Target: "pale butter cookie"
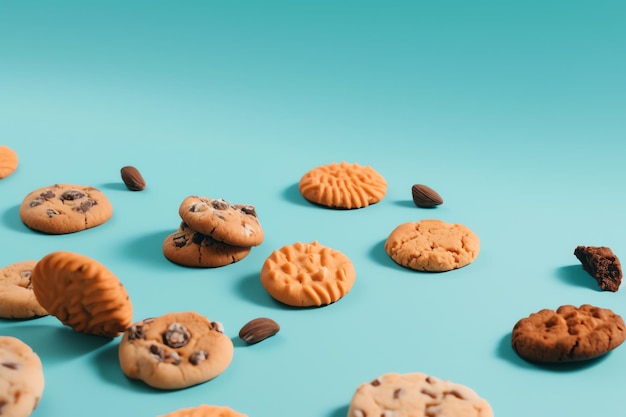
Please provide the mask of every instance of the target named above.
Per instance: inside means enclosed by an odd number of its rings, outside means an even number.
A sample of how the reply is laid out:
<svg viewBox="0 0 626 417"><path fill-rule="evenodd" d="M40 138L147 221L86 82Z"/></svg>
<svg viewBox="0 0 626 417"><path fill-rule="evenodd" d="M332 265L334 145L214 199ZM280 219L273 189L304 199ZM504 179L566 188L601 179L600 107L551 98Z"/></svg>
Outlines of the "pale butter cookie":
<svg viewBox="0 0 626 417"><path fill-rule="evenodd" d="M556 310L544 309L518 321L515 325L512 332L512 347L519 356L532 362L547 363L572 362L594 358L605 354L619 346L623 343L626 337L626 327L622 318L610 310L593 306L585 303L579 307L568 305L561 306Z"/></svg>
<svg viewBox="0 0 626 417"><path fill-rule="evenodd" d="M44 391L44 375L41 360L31 347L19 339L11 336L0 336L0 415L11 417L26 417L31 415L38 405Z"/></svg>
<svg viewBox="0 0 626 417"><path fill-rule="evenodd" d="M32 271L38 261L30 260L26 260L8 265L0 269L0 317L4 318L19 319L26 319L45 316L49 314L38 302L32 289L31 278Z"/></svg>
<svg viewBox="0 0 626 417"><path fill-rule="evenodd" d="M229 245L225 243L217 241L210 236L192 230L188 225L183 222L177 231L167 236L164 240L162 247L163 254L170 261L180 265L192 267L203 267L208 268L225 266L239 261L247 256L251 252L251 247L242 247Z"/></svg>
<svg viewBox="0 0 626 417"><path fill-rule="evenodd" d="M190 196L185 198L179 207L179 214L183 221L192 229L202 234L207 235L220 242L235 246L248 247L260 245L264 239L264 233L260 223L254 206L243 204L232 204L226 200L197 196Z"/></svg>
<svg viewBox="0 0 626 417"><path fill-rule="evenodd" d="M443 272L463 267L474 261L480 250L480 239L474 232L464 225L447 223L440 220L420 220L422 221L404 223L395 228L387 238L384 247L385 251L395 262L404 267L418 271Z"/></svg>
<svg viewBox="0 0 626 417"><path fill-rule="evenodd" d="M78 332L114 338L131 326L132 320L132 306L127 291L117 277L103 265L94 259L76 253L59 251L48 254L37 263L31 274L32 287L38 302L52 315L56 316L62 323L71 327Z"/></svg>
<svg viewBox="0 0 626 417"><path fill-rule="evenodd" d="M311 243L298 242L283 247L272 252L263 265L260 276L262 285L273 298L287 305L298 307L307 307L327 305L337 301L348 293L354 285L356 274L353 264L348 257L341 252L320 244L316 241Z"/></svg>
<svg viewBox="0 0 626 417"><path fill-rule="evenodd" d="M204 404L197 407L187 408L176 410L160 417L247 417L247 415L238 412L228 407L224 406L208 405Z"/></svg>
<svg viewBox="0 0 626 417"><path fill-rule="evenodd" d="M420 373L409 373L405 374L387 373L367 383L361 384L357 389L351 401L347 417L446 417L493 417L493 412L491 406L486 400L480 397L471 389L462 385L430 376Z"/></svg>
<svg viewBox="0 0 626 417"><path fill-rule="evenodd" d="M5 178L13 173L16 169L18 165L18 156L14 150L4 145L0 145L0 179Z"/></svg>
<svg viewBox="0 0 626 417"><path fill-rule="evenodd" d="M22 222L31 229L50 234L64 234L76 232L101 225L112 217L113 209L109 200L99 189L89 186L66 184L56 184L51 186L37 189L26 196L20 206L19 212Z"/></svg>
<svg viewBox="0 0 626 417"><path fill-rule="evenodd" d="M324 165L311 169L299 181L299 191L306 200L326 207L342 209L352 209L363 208L381 201L387 191L387 183L383 176L376 171L370 166L363 166L356 163L351 164L344 162Z"/></svg>
<svg viewBox="0 0 626 417"><path fill-rule="evenodd" d="M169 313L159 317L151 318L135 323L125 332L119 345L119 359L122 370L127 377L144 381L147 385L161 389L181 389L211 380L227 369L233 359L234 347L230 338L223 334L223 326L218 322L212 321L195 312L183 312L179 313Z"/></svg>

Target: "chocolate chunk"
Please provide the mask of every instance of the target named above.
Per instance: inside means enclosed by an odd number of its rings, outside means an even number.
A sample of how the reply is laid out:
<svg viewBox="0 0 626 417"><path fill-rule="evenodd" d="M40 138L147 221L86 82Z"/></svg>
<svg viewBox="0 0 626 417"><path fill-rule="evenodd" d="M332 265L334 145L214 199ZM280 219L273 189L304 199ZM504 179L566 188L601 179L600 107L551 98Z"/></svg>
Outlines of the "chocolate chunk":
<svg viewBox="0 0 626 417"><path fill-rule="evenodd" d="M47 190L41 193L40 192L40 197L42 197L44 199L50 199L55 197L55 193L54 192L50 190Z"/></svg>
<svg viewBox="0 0 626 417"><path fill-rule="evenodd" d="M205 350L201 350L193 353L189 358L189 362L193 365L197 365L208 358L208 354Z"/></svg>
<svg viewBox="0 0 626 417"><path fill-rule="evenodd" d="M36 198L30 202L29 207L35 207L39 205L43 204L44 200L40 198Z"/></svg>
<svg viewBox="0 0 626 417"><path fill-rule="evenodd" d="M168 328L166 332L163 336L163 340L166 345L174 348L178 348L186 345L189 341L191 335L185 326L177 322L171 324Z"/></svg>
<svg viewBox="0 0 626 417"><path fill-rule="evenodd" d="M61 195L60 199L63 201L63 200L67 200L71 201L76 200L82 198L86 196L85 194L77 190L68 190Z"/></svg>
<svg viewBox="0 0 626 417"><path fill-rule="evenodd" d="M211 203L212 207L217 210L225 210L229 208L230 207L230 203L222 199L215 199L217 200L212 200Z"/></svg>
<svg viewBox="0 0 626 417"><path fill-rule="evenodd" d="M59 215L61 213L56 210L52 209L48 209L47 211L46 209L46 213L49 218L51 218L55 215Z"/></svg>
<svg viewBox="0 0 626 417"><path fill-rule="evenodd" d="M97 205L97 204L96 200L88 199L84 201L80 203L80 204L76 209L79 213L83 213L83 214L89 211L93 206Z"/></svg>

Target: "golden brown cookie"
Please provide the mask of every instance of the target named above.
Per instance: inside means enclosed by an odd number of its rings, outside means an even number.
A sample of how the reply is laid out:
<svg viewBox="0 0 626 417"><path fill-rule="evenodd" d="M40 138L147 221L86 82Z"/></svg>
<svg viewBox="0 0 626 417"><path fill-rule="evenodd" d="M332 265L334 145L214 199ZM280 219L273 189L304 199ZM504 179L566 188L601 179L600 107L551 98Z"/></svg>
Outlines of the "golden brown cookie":
<svg viewBox="0 0 626 417"><path fill-rule="evenodd" d="M108 337L115 337L130 327L132 320L132 306L127 291L117 277L103 265L95 260L76 253L59 251L48 254L37 263L31 274L32 287L38 302L52 315L56 316L62 323L71 327L78 332Z"/></svg>
<svg viewBox="0 0 626 417"><path fill-rule="evenodd" d="M420 373L409 373L405 374L387 373L369 382L360 385L353 396L348 411L348 417L377 417L381 416L410 417L493 417L493 412L489 403L484 399L480 397L471 389L463 385L440 379Z"/></svg>
<svg viewBox="0 0 626 417"><path fill-rule="evenodd" d="M299 183L299 191L305 199L314 203L332 208L345 209L351 209L362 208L380 201L385 196L387 189L387 183L383 176L369 166L363 166L356 163L350 164L344 161L340 163L333 163L313 168L302 177Z"/></svg>
<svg viewBox="0 0 626 417"><path fill-rule="evenodd" d="M464 225L447 223L440 220L420 220L422 221L404 223L395 228L388 237L384 246L385 251L395 262L404 267L419 271L442 272L460 268L469 264L474 261L480 250L480 239L474 232Z"/></svg>
<svg viewBox="0 0 626 417"><path fill-rule="evenodd" d="M239 204L234 205L222 199L213 199L206 197L190 196L185 198L179 207L179 215L190 228L202 234L207 235L220 242L235 246L246 247L257 246L261 244L264 238L264 233L256 213L255 207L251 205Z"/></svg>
<svg viewBox="0 0 626 417"><path fill-rule="evenodd" d="M0 179L5 178L13 173L16 169L18 165L18 156L14 150L4 145L0 145Z"/></svg>
<svg viewBox="0 0 626 417"><path fill-rule="evenodd" d="M21 203L19 211L20 217L25 225L34 230L50 234L63 234L76 232L101 225L111 218L113 210L109 200L103 193L94 187L68 184L57 184L40 188L28 194Z"/></svg>
<svg viewBox="0 0 626 417"><path fill-rule="evenodd" d="M0 269L0 317L4 318L21 319L40 317L48 315L47 311L39 304L32 289L31 280L31 274L37 262L33 260L27 260L8 265Z"/></svg>
<svg viewBox="0 0 626 417"><path fill-rule="evenodd" d="M223 372L231 363L235 349L230 338L223 334L223 327L219 322L211 321L196 312L182 312L180 313L169 313L159 317L146 319L133 324L124 334L119 346L119 359L122 370L129 378L138 379L155 388L164 389L180 389L209 381Z"/></svg>
<svg viewBox="0 0 626 417"><path fill-rule="evenodd" d="M44 388L44 375L41 360L31 347L18 338L7 336L0 336L0 415L11 417L29 417L37 407L42 396Z"/></svg>
<svg viewBox="0 0 626 417"><path fill-rule="evenodd" d="M356 279L356 273L353 265L349 258L341 252L320 244L316 241L311 243L298 242L283 247L272 252L263 265L260 276L262 285L273 298L287 305L298 307L306 307L327 305L337 301L350 291Z"/></svg>
<svg viewBox="0 0 626 417"><path fill-rule="evenodd" d="M177 231L167 236L164 240L162 247L163 254L170 261L180 265L192 267L203 267L208 268L225 266L239 261L248 255L251 251L251 247L242 247L229 245L225 243L219 242L207 235L202 234L193 230L183 222Z"/></svg>
<svg viewBox="0 0 626 417"><path fill-rule="evenodd" d="M543 363L555 363L579 361L594 358L605 354L622 344L626 337L626 327L622 318L609 309L596 307L585 303L579 307L568 305L561 306L556 310L544 309L518 321L515 325L512 334L512 347L519 356L529 361Z"/></svg>
<svg viewBox="0 0 626 417"><path fill-rule="evenodd" d="M180 409L169 413L160 417L247 417L247 415L238 412L228 407L224 406L208 405L204 404L197 407Z"/></svg>

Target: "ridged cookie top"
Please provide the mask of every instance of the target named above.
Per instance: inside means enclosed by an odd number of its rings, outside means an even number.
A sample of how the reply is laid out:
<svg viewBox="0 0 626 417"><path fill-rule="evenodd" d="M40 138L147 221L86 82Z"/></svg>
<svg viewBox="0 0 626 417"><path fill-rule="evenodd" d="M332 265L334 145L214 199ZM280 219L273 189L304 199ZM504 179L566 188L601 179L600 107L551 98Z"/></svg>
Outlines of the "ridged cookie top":
<svg viewBox="0 0 626 417"><path fill-rule="evenodd" d="M204 404L197 407L181 409L162 416L160 417L247 417L247 415L238 412L228 407L224 406L208 405Z"/></svg>
<svg viewBox="0 0 626 417"><path fill-rule="evenodd" d="M370 166L362 166L356 163L352 164L344 162L319 166L306 173L299 182L299 190L304 198L314 203L333 208L353 209L362 208L380 201L385 196L387 189L386 179Z"/></svg>
<svg viewBox="0 0 626 417"><path fill-rule="evenodd" d="M347 294L355 282L356 274L352 263L349 258L342 253L317 242L307 243L298 242L274 251L266 260L261 271L261 283L271 296L284 304L299 307L321 306L335 302Z"/></svg>
<svg viewBox="0 0 626 417"><path fill-rule="evenodd" d="M79 332L109 337L117 336L128 328L132 322L132 306L127 291L117 277L103 265L95 260L76 253L60 251L48 254L38 262L32 272L31 279L34 293L40 304L51 314L57 317L61 322Z"/></svg>
<svg viewBox="0 0 626 417"><path fill-rule="evenodd" d="M493 412L488 402L479 396L471 389L463 385L440 379L420 373L410 373L404 374L388 373L358 387L349 406L348 417L440 417L450 416L459 417L493 417Z"/></svg>

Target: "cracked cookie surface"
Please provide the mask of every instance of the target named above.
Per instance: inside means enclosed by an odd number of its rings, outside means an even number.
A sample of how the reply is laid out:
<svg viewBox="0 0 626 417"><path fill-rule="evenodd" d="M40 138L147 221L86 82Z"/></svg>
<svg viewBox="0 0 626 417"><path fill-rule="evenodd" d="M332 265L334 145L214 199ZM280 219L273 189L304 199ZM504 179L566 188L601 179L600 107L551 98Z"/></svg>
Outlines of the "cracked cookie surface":
<svg viewBox="0 0 626 417"><path fill-rule="evenodd" d="M475 260L480 250L480 238L470 229L465 225L447 223L440 220L422 220L417 222L409 222L400 225L393 230L385 241L384 248L386 252L395 262L404 267L418 271L437 272L443 272L463 267L469 264Z"/></svg>
<svg viewBox="0 0 626 417"><path fill-rule="evenodd" d="M11 336L0 336L0 415L14 417L26 417L32 414L38 405L44 391L44 375L41 360L31 347L21 340Z"/></svg>
<svg viewBox="0 0 626 417"><path fill-rule="evenodd" d="M252 247L244 247L229 245L225 243L217 241L210 236L203 234L192 229L183 222L177 231L167 236L164 240L162 247L163 254L170 261L183 266L211 268L225 266L239 261L244 258L250 253Z"/></svg>
<svg viewBox="0 0 626 417"><path fill-rule="evenodd" d="M574 254L581 263L584 270L595 279L600 289L606 291L617 292L622 280L622 273L621 264L618 258L610 248L601 246L576 246Z"/></svg>
<svg viewBox="0 0 626 417"><path fill-rule="evenodd" d="M469 417L493 417L493 412L489 403L484 399L480 397L471 389L462 385L416 372L407 374L391 373L384 374L367 383L363 383L358 387L351 400L347 417L436 417L440 416Z"/></svg>
<svg viewBox="0 0 626 417"><path fill-rule="evenodd" d="M302 176L299 182L299 191L306 200L326 207L342 209L352 209L363 208L381 201L387 191L387 183L383 176L369 166L360 165L356 163L350 164L344 161L320 166L312 169Z"/></svg>
<svg viewBox="0 0 626 417"><path fill-rule="evenodd" d="M353 264L345 254L316 242L308 243L297 242L273 251L263 264L260 277L262 285L271 296L282 303L296 307L310 307L327 305L337 301L348 293L354 284L356 278L356 274Z"/></svg>
<svg viewBox="0 0 626 417"><path fill-rule="evenodd" d="M88 186L68 184L56 184L51 186L40 188L31 192L25 197L20 206L19 212L22 222L31 229L50 234L62 234L73 233L101 225L110 219L113 213L112 205L104 193L94 187Z"/></svg>
<svg viewBox="0 0 626 417"><path fill-rule="evenodd" d="M33 260L15 262L0 269L0 317L4 318L19 319L26 319L45 316L49 314L38 302L32 289L31 276L33 270L37 262Z"/></svg>
<svg viewBox="0 0 626 417"><path fill-rule="evenodd" d="M225 200L199 196L189 196L183 200L179 207L179 214L183 221L192 229L202 234L207 235L220 242L235 246L248 247L260 245L264 238L264 233L257 216L255 207L247 204L232 204Z"/></svg>
<svg viewBox="0 0 626 417"><path fill-rule="evenodd" d="M518 321L513 328L511 341L512 347L519 356L532 362L547 363L572 362L594 358L607 353L622 344L626 337L626 328L622 318L609 309L584 304L579 307L568 305L560 306L556 311L549 309L544 309Z"/></svg>
<svg viewBox="0 0 626 417"><path fill-rule="evenodd" d="M181 389L211 380L223 372L231 363L234 352L234 346L230 338L224 335L222 325L194 312L174 312L154 318L149 318L135 323L125 332L119 345L119 359L122 370L127 377L141 380L153 387L161 389Z"/></svg>
<svg viewBox="0 0 626 417"><path fill-rule="evenodd" d="M127 291L117 277L103 265L94 259L73 252L58 251L47 255L37 262L31 274L32 287L38 301L44 309L77 332L108 337L116 337L130 326L132 319L132 306Z"/></svg>

